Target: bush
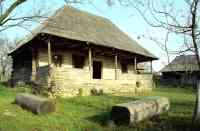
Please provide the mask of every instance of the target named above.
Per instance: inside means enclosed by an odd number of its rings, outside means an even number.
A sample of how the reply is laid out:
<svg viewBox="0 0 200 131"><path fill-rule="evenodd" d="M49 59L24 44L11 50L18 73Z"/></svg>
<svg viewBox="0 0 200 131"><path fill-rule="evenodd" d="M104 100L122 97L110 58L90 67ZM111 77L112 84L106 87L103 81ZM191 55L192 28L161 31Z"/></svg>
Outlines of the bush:
<svg viewBox="0 0 200 131"><path fill-rule="evenodd" d="M137 81L136 82L136 86L138 89L141 85L141 82Z"/></svg>
<svg viewBox="0 0 200 131"><path fill-rule="evenodd" d="M80 88L78 91L78 96L83 96L83 88Z"/></svg>
<svg viewBox="0 0 200 131"><path fill-rule="evenodd" d="M105 94L104 93L102 89L99 90L95 88L94 88L92 89L91 90L91 95L98 96Z"/></svg>

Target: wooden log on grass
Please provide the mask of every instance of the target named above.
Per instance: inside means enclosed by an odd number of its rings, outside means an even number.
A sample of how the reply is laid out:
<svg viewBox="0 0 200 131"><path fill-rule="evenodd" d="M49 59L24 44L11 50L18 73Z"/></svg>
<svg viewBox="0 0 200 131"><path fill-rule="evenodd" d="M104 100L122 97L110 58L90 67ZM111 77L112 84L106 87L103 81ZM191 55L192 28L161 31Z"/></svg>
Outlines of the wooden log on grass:
<svg viewBox="0 0 200 131"><path fill-rule="evenodd" d="M139 100L121 104L118 104L112 107L111 114L111 119L118 125L124 124L129 125L134 124L141 121L154 116L159 115L169 110L170 104L168 98L164 97L146 97L146 98Z"/></svg>
<svg viewBox="0 0 200 131"><path fill-rule="evenodd" d="M23 108L28 110L36 114L44 114L48 113L56 111L55 110L55 103L52 101L46 98L41 97L30 94L21 93L23 94L18 94L15 99L15 103Z"/></svg>

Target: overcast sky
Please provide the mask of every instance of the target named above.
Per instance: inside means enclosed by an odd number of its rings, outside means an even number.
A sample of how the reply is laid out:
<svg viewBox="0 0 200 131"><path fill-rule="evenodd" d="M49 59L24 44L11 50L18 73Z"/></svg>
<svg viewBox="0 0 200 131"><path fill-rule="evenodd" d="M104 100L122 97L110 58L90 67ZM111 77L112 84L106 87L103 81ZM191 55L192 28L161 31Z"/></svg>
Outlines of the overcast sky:
<svg viewBox="0 0 200 131"><path fill-rule="evenodd" d="M162 50L161 49L158 45L147 38L141 37L143 36L147 36L156 37L161 40L164 40L165 34L165 32L159 29L150 27L143 19L135 9L131 7L123 7L117 4L113 5L115 6L110 7L106 5L105 0L96 0L96 2L92 4L76 5L72 5L82 10L87 11L93 14L105 17L109 19L115 24L123 31L135 40L141 45L159 58L159 60L153 62L153 66L154 70L159 71L162 67L168 63L167 59L166 52ZM27 2L22 6L19 8L17 12L14 12L14 15L19 15L26 14L32 11L41 7L45 7L42 11L46 10L51 12L52 13L53 12L64 5L63 1L61 0L51 0L51 2L48 0L41 0L44 2L37 3L37 0L29 0L29 2ZM7 36L10 39L23 38L26 34L31 33L25 29L17 27L15 28L11 28L8 30L3 32L3 34ZM181 41L175 37L171 42L171 43L168 48L175 49L173 50L180 48L179 45ZM38 25L34 23L32 26L31 24L29 29L35 28ZM178 4L177 5L181 7L182 0L177 0ZM170 59L171 60L176 56L171 56ZM31 4L31 9L30 7Z"/></svg>

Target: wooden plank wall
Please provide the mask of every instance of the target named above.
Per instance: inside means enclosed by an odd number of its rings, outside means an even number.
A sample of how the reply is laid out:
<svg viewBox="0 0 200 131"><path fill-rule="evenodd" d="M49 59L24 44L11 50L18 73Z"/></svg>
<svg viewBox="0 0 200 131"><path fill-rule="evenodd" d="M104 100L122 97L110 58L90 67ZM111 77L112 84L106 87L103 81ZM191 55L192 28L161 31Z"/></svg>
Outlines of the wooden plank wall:
<svg viewBox="0 0 200 131"><path fill-rule="evenodd" d="M53 86L53 90L57 95L70 96L74 96L79 94L79 90L82 89L84 90L84 95L89 95L92 88L101 89L105 92L109 93L128 92L133 92L146 90L150 90L152 87L152 75L136 74L135 68L135 64L136 60L132 59L134 60L128 66L128 73L121 73L121 62L120 57L111 56L107 56L97 55L91 54L93 61L98 61L102 62L102 79L100 80L95 79L91 79L90 69L92 71L93 69L89 67L89 52L85 50L86 51L80 51L69 49L61 49L63 48L58 49L52 48L52 55L61 55L63 61L61 67L53 66L52 73L51 83ZM15 69L13 73L13 79L16 81L27 81L34 80L42 86L40 87L47 87L49 78L48 73L48 50L47 45L43 47L38 49L35 59L32 59L32 70L28 70L25 68ZM74 68L72 62L72 54L80 54L85 56L85 61L83 69ZM136 84L138 81L140 84L140 88L136 88ZM117 65L116 64L116 58L118 58ZM34 68L37 66L37 69Z"/></svg>
<svg viewBox="0 0 200 131"><path fill-rule="evenodd" d="M102 79L100 80L89 79L91 78L89 68L89 63L88 54L87 52L81 53L85 55L85 61L84 68L82 69L74 68L72 64L72 54L76 54L78 52L74 50L54 50L51 55L62 55L63 61L62 66L60 67L53 67L52 81L54 81L55 86L54 88L55 92L59 95L70 96L74 96L78 94L79 93L79 89L82 88L85 90L85 95L89 94L91 89L94 88L103 89L104 91L112 93L117 92L131 92L129 91L135 92L136 85L136 81L140 81L141 82L142 90L147 87L149 90L149 85L152 85L152 75L139 75L135 73L135 70L134 61L130 64L128 66L128 73L122 73L121 70L121 63L118 59L117 80L115 80L115 67L116 69L115 62L115 57L97 56L93 56L92 60L96 61L100 61L103 63L102 74ZM44 50L40 50L38 55L39 61L39 68L38 75L39 79L43 78L47 78L44 76L48 74L45 73L45 69L44 67L48 66L48 56L47 49L42 49ZM40 80L41 83L42 81L44 86L45 84L46 80ZM43 77L41 76L44 75Z"/></svg>

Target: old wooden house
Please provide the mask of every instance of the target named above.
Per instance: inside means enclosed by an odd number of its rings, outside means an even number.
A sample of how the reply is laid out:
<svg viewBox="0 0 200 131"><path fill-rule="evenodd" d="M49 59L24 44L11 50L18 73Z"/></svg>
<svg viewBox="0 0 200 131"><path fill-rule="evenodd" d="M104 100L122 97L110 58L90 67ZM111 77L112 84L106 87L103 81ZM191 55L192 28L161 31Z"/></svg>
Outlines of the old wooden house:
<svg viewBox="0 0 200 131"><path fill-rule="evenodd" d="M192 86L196 85L198 79L200 75L200 71L199 71L197 62L196 57L195 55L181 55L179 56L178 56L171 62L167 65L161 70L162 74L161 80L161 84L167 85L184 86Z"/></svg>
<svg viewBox="0 0 200 131"><path fill-rule="evenodd" d="M79 94L81 88L85 95L89 94L91 89L95 88L97 89L101 89L105 92L111 93L122 92L134 92L137 90L149 90L152 86L152 77L151 73L147 74L139 74L137 70L137 64L143 62L148 62L152 63L152 61L157 59L157 58L124 33L110 21L108 19L93 15L83 11L78 10L72 7L65 6L59 10L45 21L29 35L25 39L21 41L15 49L9 52L13 59L12 83L15 85L20 82L28 83L35 80L42 87L51 87L52 91L57 95L72 96Z"/></svg>

